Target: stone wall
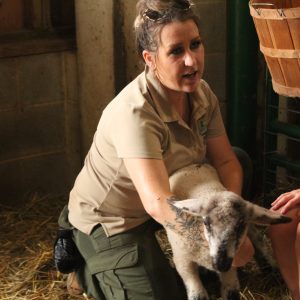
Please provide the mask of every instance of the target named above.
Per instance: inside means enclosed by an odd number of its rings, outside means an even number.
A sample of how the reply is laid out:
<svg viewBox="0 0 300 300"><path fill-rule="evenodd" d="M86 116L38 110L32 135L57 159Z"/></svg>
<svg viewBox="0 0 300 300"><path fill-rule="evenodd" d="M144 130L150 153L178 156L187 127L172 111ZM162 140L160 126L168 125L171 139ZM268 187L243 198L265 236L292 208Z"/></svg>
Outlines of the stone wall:
<svg viewBox="0 0 300 300"><path fill-rule="evenodd" d="M26 197L28 193L40 191L44 194L60 195L66 192L66 186L70 187L80 165L80 139L77 82L77 67L75 50L66 52L50 53L4 58L0 58L0 137L1 141L0 148L0 175L1 181L0 190L1 194L0 201L9 202Z"/></svg>

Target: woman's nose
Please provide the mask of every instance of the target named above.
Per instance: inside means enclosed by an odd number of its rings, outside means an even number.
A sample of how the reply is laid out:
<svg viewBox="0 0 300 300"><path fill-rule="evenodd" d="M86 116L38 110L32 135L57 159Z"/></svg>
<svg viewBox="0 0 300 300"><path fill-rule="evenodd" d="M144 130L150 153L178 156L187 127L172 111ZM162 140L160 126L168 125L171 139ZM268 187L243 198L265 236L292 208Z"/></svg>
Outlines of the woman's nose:
<svg viewBox="0 0 300 300"><path fill-rule="evenodd" d="M184 59L185 65L188 66L193 66L195 61L195 60L194 56L192 52L186 52Z"/></svg>

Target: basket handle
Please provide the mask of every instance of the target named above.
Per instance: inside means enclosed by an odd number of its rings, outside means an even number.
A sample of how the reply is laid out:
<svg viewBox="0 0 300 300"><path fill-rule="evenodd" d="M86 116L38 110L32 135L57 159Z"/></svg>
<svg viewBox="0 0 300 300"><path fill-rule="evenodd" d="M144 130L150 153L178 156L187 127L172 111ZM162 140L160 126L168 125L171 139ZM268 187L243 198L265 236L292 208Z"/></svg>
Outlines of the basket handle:
<svg viewBox="0 0 300 300"><path fill-rule="evenodd" d="M254 3L256 2L252 3L250 0L250 5L254 8L258 15L262 14L261 13L261 8L257 8L256 6L263 6L272 7L272 8L274 7L277 11L280 17L285 17L284 10L282 8L278 8L275 4L271 3Z"/></svg>

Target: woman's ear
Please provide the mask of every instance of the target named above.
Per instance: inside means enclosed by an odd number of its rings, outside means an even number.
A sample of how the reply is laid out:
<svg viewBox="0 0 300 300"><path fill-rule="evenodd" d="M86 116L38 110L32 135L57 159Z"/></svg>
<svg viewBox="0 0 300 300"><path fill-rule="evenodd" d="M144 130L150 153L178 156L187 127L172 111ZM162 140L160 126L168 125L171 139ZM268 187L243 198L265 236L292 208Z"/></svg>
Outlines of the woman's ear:
<svg viewBox="0 0 300 300"><path fill-rule="evenodd" d="M142 51L143 58L145 62L152 71L154 71L156 68L155 61L155 57L153 53L152 53L147 50L143 50L143 53Z"/></svg>

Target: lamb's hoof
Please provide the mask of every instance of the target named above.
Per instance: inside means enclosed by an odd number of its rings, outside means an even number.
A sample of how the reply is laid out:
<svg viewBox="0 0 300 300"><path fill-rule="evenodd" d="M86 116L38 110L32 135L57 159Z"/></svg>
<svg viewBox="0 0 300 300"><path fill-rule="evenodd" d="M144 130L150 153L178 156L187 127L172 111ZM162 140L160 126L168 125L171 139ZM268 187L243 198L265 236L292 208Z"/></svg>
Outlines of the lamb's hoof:
<svg viewBox="0 0 300 300"><path fill-rule="evenodd" d="M240 300L240 294L238 290L233 290L228 292L228 295L227 299L230 300Z"/></svg>

